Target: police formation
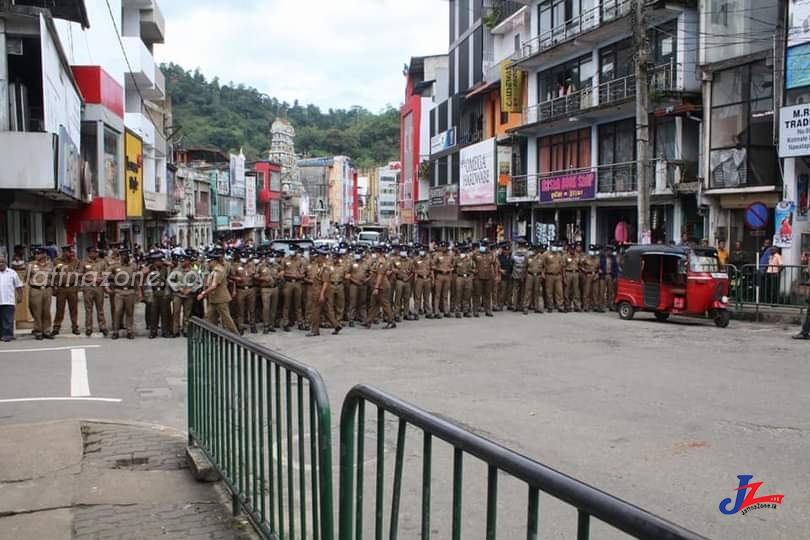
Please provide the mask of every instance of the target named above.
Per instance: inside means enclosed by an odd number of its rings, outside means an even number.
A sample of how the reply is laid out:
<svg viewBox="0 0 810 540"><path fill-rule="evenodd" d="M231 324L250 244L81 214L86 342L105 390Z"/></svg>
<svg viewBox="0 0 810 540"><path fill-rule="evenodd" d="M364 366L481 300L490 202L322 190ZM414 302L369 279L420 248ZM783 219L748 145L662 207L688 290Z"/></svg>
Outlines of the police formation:
<svg viewBox="0 0 810 540"><path fill-rule="evenodd" d="M50 339L60 332L67 305L73 334L81 334L76 314L80 290L84 298L86 335L92 335L94 320L103 336L134 338L134 309L137 302L145 302L145 320L151 338L185 336L191 315L198 315L235 333L303 330L316 337L324 327L337 334L346 326L396 328L398 322L428 319L491 316L503 310L526 313L589 311L602 312L611 307L619 265L616 247L590 245L585 253L582 243L542 245L522 241L493 243L484 240L472 243L439 243L432 249L419 244L366 247L340 243L334 249L314 248L307 254L297 245L288 253L265 248L227 249L215 246L207 250L158 250L135 257L114 243L105 258L92 246L83 260L78 260L71 246L64 246L62 256L51 262L43 248L34 248L35 260L27 265L27 282L30 286L29 306L34 320L34 334L37 339ZM31 277L46 271L53 277L50 282L37 284ZM56 316L51 324L51 297L56 296ZM79 276L72 283L58 278L61 273Z"/></svg>

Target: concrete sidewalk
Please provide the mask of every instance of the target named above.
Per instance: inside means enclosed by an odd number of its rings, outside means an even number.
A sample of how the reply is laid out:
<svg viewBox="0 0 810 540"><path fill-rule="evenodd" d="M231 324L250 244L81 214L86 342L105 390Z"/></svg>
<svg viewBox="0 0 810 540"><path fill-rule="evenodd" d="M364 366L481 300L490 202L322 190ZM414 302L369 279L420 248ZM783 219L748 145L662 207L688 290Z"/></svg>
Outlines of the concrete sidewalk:
<svg viewBox="0 0 810 540"><path fill-rule="evenodd" d="M185 538L242 539L257 538L246 520L231 517L227 495L220 484L200 483L194 480L186 461L184 436L170 429L153 426L95 421L68 420L48 423L3 426L0 441L0 540L20 539L57 540Z"/></svg>

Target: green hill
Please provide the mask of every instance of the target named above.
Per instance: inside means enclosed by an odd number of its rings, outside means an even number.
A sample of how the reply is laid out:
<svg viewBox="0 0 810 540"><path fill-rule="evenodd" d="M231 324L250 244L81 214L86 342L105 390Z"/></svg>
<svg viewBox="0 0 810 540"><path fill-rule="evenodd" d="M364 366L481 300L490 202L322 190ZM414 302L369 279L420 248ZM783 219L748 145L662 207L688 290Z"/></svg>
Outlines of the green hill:
<svg viewBox="0 0 810 540"><path fill-rule="evenodd" d="M323 112L317 106L283 102L244 85L231 83L224 85L216 78L209 81L199 70L188 71L175 63L160 65L166 79L167 91L172 101L173 125L180 130L175 140L181 147L211 146L226 151L237 151L242 147L248 159L264 157L270 144L269 125L285 107L288 117L296 130L296 151L307 156L347 155L360 167L369 167L399 160L400 127L399 111L390 106L376 115L362 107L348 109L333 109Z"/></svg>

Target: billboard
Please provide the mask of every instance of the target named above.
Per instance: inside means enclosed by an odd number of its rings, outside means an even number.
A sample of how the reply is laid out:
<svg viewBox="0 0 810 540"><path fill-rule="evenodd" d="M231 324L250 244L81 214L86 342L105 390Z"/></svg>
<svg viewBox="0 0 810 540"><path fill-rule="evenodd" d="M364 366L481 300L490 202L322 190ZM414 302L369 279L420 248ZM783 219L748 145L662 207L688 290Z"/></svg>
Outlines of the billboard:
<svg viewBox="0 0 810 540"><path fill-rule="evenodd" d="M789 48L786 53L785 68L785 87L788 89L810 86L810 42L796 47Z"/></svg>
<svg viewBox="0 0 810 540"><path fill-rule="evenodd" d="M255 173L250 175L245 175L245 216L252 216L256 215L256 201L257 177Z"/></svg>
<svg viewBox="0 0 810 540"><path fill-rule="evenodd" d="M778 155L782 158L789 157L810 156L810 104L806 105L798 105L780 108L779 120L779 148Z"/></svg>
<svg viewBox="0 0 810 540"><path fill-rule="evenodd" d="M460 152L459 185L459 206L495 204L495 181L496 177L495 162L495 138L491 138L484 141L462 148Z"/></svg>
<svg viewBox="0 0 810 540"><path fill-rule="evenodd" d="M501 112L518 113L522 112L523 95L522 94L524 75L523 71L519 69L513 69L511 60L504 60L501 64Z"/></svg>
<svg viewBox="0 0 810 540"><path fill-rule="evenodd" d="M243 154L236 155L230 154L230 165L229 169L230 175L230 194L232 197L245 198L245 158Z"/></svg>
<svg viewBox="0 0 810 540"><path fill-rule="evenodd" d="M787 46L792 47L810 42L810 0L791 0L788 4L788 20L788 33Z"/></svg>
<svg viewBox="0 0 810 540"><path fill-rule="evenodd" d="M127 217L142 217L144 212L143 181L143 141L128 129L125 134L125 177L126 199Z"/></svg>
<svg viewBox="0 0 810 540"><path fill-rule="evenodd" d="M555 176L544 178L540 180L540 202L561 202L591 200L595 198L596 188L596 176L594 172L585 172L581 173Z"/></svg>

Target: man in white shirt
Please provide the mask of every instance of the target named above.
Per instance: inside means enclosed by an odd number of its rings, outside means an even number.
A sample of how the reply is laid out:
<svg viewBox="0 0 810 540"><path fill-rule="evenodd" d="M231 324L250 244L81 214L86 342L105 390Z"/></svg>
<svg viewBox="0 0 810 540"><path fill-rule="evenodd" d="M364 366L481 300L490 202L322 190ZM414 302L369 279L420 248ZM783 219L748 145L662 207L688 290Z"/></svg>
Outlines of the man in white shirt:
<svg viewBox="0 0 810 540"><path fill-rule="evenodd" d="M0 331L2 342L8 342L14 339L14 316L16 304L21 301L23 289L23 284L16 271L9 268L5 257L0 257Z"/></svg>

